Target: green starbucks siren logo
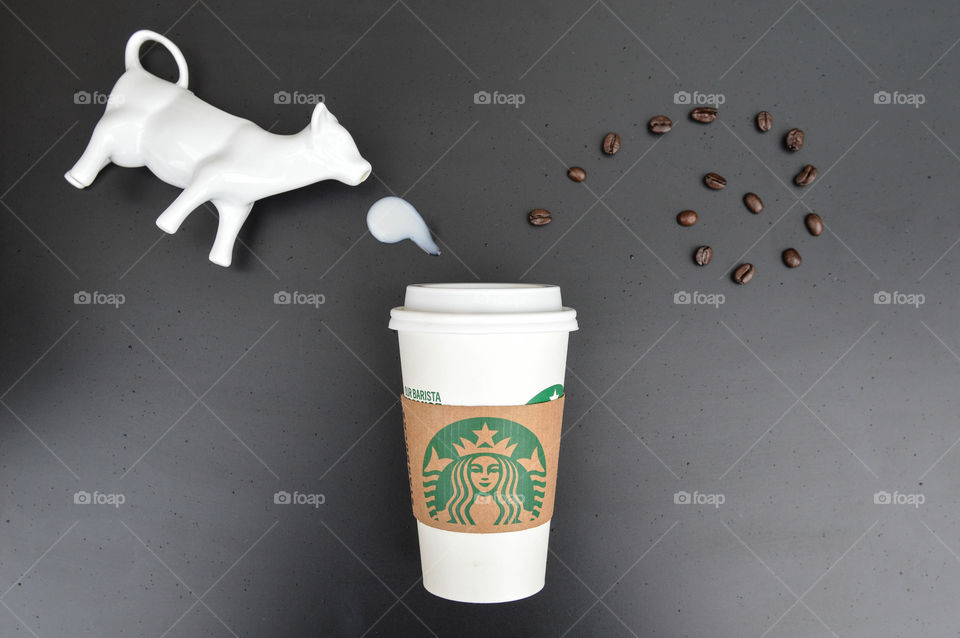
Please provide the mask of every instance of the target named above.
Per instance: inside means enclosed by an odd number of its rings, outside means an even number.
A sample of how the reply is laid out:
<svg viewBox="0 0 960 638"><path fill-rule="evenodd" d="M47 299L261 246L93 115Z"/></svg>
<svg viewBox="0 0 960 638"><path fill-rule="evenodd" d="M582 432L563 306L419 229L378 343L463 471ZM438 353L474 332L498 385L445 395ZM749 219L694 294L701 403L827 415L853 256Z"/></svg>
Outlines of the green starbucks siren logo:
<svg viewBox="0 0 960 638"><path fill-rule="evenodd" d="M447 524L476 525L480 524L507 525L534 521L540 516L546 487L546 472L544 451L536 435L521 424L506 419L481 417L465 419L448 425L435 434L428 444L424 455L422 476L428 514L435 520Z"/></svg>

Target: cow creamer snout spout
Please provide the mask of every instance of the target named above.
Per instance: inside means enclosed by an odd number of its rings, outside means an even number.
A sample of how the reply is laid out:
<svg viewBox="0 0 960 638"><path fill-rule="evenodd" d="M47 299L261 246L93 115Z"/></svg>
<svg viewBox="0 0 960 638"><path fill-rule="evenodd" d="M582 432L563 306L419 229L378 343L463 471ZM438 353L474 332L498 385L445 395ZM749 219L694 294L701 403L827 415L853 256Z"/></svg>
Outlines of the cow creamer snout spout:
<svg viewBox="0 0 960 638"><path fill-rule="evenodd" d="M358 178L354 181L349 184L351 185L357 185L365 181L370 175L372 171L372 167L369 162L363 161L359 169L358 174Z"/></svg>

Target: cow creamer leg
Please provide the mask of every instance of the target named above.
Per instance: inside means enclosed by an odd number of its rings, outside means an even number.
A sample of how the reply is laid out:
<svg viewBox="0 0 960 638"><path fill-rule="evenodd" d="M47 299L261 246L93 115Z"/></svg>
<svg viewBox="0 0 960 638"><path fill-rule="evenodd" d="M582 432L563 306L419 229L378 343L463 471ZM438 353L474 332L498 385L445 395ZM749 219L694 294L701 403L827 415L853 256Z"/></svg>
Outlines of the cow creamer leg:
<svg viewBox="0 0 960 638"><path fill-rule="evenodd" d="M210 261L218 265L226 267L230 266L232 262L232 255L235 241L241 228L252 209L253 203L240 205L214 200L213 202L219 212L219 224L215 240L209 256Z"/></svg>
<svg viewBox="0 0 960 638"><path fill-rule="evenodd" d="M156 224L160 229L169 234L174 234L192 211L209 199L207 191L188 186L168 207L156 220Z"/></svg>
<svg viewBox="0 0 960 638"><path fill-rule="evenodd" d="M110 163L110 159L113 136L113 128L121 124L107 113L98 123L84 152L77 162L64 176L67 181L74 186L81 189L90 185L105 166Z"/></svg>

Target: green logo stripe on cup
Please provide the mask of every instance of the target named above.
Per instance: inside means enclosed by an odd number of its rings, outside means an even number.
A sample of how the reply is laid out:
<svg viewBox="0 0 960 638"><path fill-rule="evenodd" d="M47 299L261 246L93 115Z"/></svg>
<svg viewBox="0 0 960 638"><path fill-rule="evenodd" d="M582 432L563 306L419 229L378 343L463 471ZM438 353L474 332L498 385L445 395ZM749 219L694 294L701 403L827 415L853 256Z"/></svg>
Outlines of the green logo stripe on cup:
<svg viewBox="0 0 960 638"><path fill-rule="evenodd" d="M563 384L557 384L544 389L527 402L528 405L532 404L543 403L549 401L555 400L563 396L564 392Z"/></svg>

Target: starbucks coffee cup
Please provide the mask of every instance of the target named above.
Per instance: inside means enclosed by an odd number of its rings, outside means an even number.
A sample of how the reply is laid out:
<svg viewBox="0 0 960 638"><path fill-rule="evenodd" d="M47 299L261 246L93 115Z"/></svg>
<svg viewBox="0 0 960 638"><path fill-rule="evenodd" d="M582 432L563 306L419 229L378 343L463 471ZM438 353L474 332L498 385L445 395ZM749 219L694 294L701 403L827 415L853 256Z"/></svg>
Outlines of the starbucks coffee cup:
<svg viewBox="0 0 960 638"><path fill-rule="evenodd" d="M550 285L465 283L461 284L422 284L407 286L404 306L392 309L389 327L398 333L404 391L403 399L404 423L413 510L417 521L424 587L434 595L457 601L480 603L506 602L531 596L543 588L556 485L568 333L577 329L576 310L563 307L559 287Z"/></svg>

